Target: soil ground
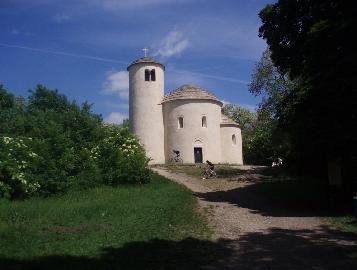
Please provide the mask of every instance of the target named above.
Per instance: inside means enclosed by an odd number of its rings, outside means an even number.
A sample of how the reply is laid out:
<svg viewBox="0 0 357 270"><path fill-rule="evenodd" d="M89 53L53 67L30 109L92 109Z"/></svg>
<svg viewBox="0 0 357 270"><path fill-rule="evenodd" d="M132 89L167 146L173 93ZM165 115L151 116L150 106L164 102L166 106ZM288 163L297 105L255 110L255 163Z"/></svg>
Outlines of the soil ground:
<svg viewBox="0 0 357 270"><path fill-rule="evenodd" d="M210 269L357 269L357 234L342 232L327 225L322 220L316 213L307 211L303 209L293 209L287 206L275 204L260 195L258 186L263 180L259 167L244 166L239 169L243 171L239 179L223 178L205 179L171 171L164 167L153 168L156 172L168 178L189 188L198 199L200 207L207 215L208 223L213 233L213 242L221 248L220 260L216 263L205 268Z"/></svg>

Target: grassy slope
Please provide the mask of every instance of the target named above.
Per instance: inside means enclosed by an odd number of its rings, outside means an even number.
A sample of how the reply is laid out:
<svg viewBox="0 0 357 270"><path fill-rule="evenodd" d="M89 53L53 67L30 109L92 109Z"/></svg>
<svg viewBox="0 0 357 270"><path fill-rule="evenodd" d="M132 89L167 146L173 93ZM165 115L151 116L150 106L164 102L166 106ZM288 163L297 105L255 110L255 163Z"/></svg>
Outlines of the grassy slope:
<svg viewBox="0 0 357 270"><path fill-rule="evenodd" d="M182 240L188 237L203 238L208 235L208 231L204 224L203 218L196 211L196 201L188 190L155 174L152 183L145 185L114 188L104 187L78 192L74 192L58 198L38 199L32 199L25 201L0 201L0 258L6 258L27 259L52 255L61 256L81 256L96 257L100 255L104 248L119 248L131 242L143 242L155 239L175 241Z"/></svg>

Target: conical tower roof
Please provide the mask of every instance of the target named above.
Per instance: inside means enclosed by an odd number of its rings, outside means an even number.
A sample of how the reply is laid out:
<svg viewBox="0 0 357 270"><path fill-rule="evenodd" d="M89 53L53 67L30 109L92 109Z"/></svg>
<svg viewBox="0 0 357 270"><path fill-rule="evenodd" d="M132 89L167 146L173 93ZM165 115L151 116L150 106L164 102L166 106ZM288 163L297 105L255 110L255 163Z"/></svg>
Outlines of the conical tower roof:
<svg viewBox="0 0 357 270"><path fill-rule="evenodd" d="M144 56L146 57L142 57L132 62L127 68L128 71L130 67L137 64L144 63L153 63L159 65L164 69L165 69L165 66L164 65L153 58L152 57Z"/></svg>

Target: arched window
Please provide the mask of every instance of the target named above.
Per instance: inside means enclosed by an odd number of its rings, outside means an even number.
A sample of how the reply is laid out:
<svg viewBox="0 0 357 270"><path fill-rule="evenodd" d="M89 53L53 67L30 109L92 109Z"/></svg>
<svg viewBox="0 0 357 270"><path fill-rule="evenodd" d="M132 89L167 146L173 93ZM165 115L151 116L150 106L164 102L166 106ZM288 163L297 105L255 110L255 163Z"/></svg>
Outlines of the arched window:
<svg viewBox="0 0 357 270"><path fill-rule="evenodd" d="M149 69L145 69L145 81L150 81L150 70Z"/></svg>
<svg viewBox="0 0 357 270"><path fill-rule="evenodd" d="M232 136L232 142L235 146L236 144L236 136L234 133Z"/></svg>
<svg viewBox="0 0 357 270"><path fill-rule="evenodd" d="M178 128L183 128L184 127L183 118L184 117L179 117L178 120Z"/></svg>
<svg viewBox="0 0 357 270"><path fill-rule="evenodd" d="M152 69L150 73L151 75L151 81L156 81L156 78L155 69Z"/></svg>
<svg viewBox="0 0 357 270"><path fill-rule="evenodd" d="M202 127L206 128L207 126L207 121L206 116L203 116L202 119Z"/></svg>

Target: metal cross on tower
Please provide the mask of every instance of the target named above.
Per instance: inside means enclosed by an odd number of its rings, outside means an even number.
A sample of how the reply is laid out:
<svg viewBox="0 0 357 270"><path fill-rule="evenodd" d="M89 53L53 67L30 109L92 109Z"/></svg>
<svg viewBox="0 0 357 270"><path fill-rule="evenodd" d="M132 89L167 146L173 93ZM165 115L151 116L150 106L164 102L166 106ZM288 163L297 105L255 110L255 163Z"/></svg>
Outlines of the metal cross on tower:
<svg viewBox="0 0 357 270"><path fill-rule="evenodd" d="M146 47L145 46L142 50L144 51L144 57L147 57L147 52L150 50Z"/></svg>

